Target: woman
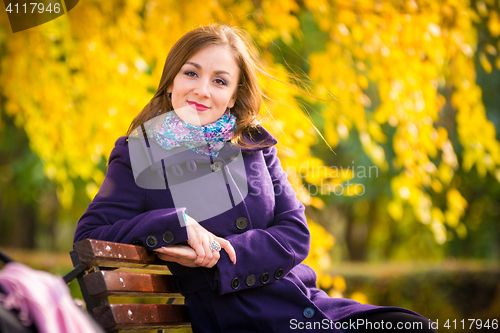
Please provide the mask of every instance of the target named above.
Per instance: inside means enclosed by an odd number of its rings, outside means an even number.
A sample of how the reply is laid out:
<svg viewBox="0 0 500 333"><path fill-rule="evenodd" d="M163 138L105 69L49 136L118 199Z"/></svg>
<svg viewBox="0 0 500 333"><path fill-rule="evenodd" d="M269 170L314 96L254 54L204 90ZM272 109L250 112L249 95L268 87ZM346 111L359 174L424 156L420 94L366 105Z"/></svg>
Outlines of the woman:
<svg viewBox="0 0 500 333"><path fill-rule="evenodd" d="M167 261L171 272L177 277L195 332L284 332L299 329L353 332L356 327L353 318L359 318L360 332L372 321L396 322L419 323L427 330L429 321L405 309L363 305L349 299L333 299L316 287L316 276L312 269L301 263L308 255L310 238L303 206L297 199L276 156L275 139L255 121L262 101L256 75L260 71L239 31L225 26L207 26L188 32L174 45L167 58L158 90L152 100L132 122L127 137L119 138L110 156L108 170L101 189L78 223L74 241L90 238L127 243L137 243L157 252L160 258Z"/></svg>

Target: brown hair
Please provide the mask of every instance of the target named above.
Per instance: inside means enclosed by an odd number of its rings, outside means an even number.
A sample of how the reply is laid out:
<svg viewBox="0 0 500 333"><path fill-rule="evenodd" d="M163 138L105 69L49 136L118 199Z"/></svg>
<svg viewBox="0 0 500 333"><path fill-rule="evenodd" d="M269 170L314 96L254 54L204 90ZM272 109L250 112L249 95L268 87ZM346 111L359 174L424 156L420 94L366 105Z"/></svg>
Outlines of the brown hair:
<svg viewBox="0 0 500 333"><path fill-rule="evenodd" d="M240 75L236 95L236 101L231 111L237 119L237 126L232 142L243 148L264 147L272 145L263 142L257 143L244 139L244 135L251 137L251 133L257 129L257 118L262 102L262 93L258 83L257 73L265 73L257 60L256 52L251 48L252 44L249 37L238 29L224 25L211 25L200 27L190 31L183 36L174 44L167 57L158 89L151 100L135 118L132 122L127 133L128 134L145 122L159 115L174 110L171 101L167 94L168 87L172 85L174 78L188 59L204 48L211 45L227 45L233 54L240 69Z"/></svg>

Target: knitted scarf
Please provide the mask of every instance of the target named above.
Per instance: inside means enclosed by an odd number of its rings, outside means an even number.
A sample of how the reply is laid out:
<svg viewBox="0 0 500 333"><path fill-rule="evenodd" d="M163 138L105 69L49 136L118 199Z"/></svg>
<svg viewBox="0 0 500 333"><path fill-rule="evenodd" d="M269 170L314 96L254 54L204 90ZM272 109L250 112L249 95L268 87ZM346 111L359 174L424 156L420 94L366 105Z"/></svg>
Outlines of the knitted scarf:
<svg viewBox="0 0 500 333"><path fill-rule="evenodd" d="M147 135L162 147L167 150L182 146L187 146L190 150L199 154L203 154L211 156L217 156L219 152L224 146L225 142L229 140L233 137L236 127L236 117L227 110L219 119L212 123L201 126L196 126L183 121L174 111L165 113L165 118L158 127L146 129Z"/></svg>

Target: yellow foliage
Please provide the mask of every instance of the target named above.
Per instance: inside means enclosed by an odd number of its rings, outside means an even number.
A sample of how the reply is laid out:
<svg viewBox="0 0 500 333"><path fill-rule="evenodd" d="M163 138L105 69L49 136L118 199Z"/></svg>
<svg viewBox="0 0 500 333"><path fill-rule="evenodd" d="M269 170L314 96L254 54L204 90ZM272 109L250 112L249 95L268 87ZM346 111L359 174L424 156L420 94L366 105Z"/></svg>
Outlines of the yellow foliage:
<svg viewBox="0 0 500 333"><path fill-rule="evenodd" d="M328 294L330 296L328 297L335 298L343 298L343 293L335 289L331 289Z"/></svg>
<svg viewBox="0 0 500 333"><path fill-rule="evenodd" d="M315 197L312 198L311 206L312 206L318 209L324 209L325 205L324 201L319 198Z"/></svg>
<svg viewBox="0 0 500 333"><path fill-rule="evenodd" d="M358 291L352 293L349 298L362 304L369 304L369 301L367 297L364 293Z"/></svg>
<svg viewBox="0 0 500 333"><path fill-rule="evenodd" d="M456 231L459 238L463 239L467 237L467 229L463 223L459 223L455 230Z"/></svg>
<svg viewBox="0 0 500 333"><path fill-rule="evenodd" d="M335 289L341 292L344 292L346 289L346 282L344 278L342 276L338 275L334 277L333 276L332 284Z"/></svg>
<svg viewBox="0 0 500 333"><path fill-rule="evenodd" d="M332 235L327 232L324 228L310 220L308 220L308 224L311 236L312 244L310 252L308 256L303 262L311 267L312 267L318 276L318 284L321 286L329 280L327 272L331 264L330 258L327 252L334 246L334 239Z"/></svg>
<svg viewBox="0 0 500 333"><path fill-rule="evenodd" d="M387 207L389 215L396 221L398 221L402 219L403 215L403 206L401 201L399 200L391 200L393 201L389 202Z"/></svg>
<svg viewBox="0 0 500 333"><path fill-rule="evenodd" d="M325 289L329 289L332 287L333 283L333 279L331 275L325 274L326 275L322 275L319 279L318 277L318 284L321 288Z"/></svg>
<svg viewBox="0 0 500 333"><path fill-rule="evenodd" d="M463 215L467 206L468 205L466 200L462 197L459 191L455 189L450 189L447 193L447 198L449 209L453 211L458 213L459 215Z"/></svg>
<svg viewBox="0 0 500 333"><path fill-rule="evenodd" d="M348 196L356 196L364 194L365 190L365 189L362 184L358 184L354 183L352 184L346 185L343 192L342 193L343 195Z"/></svg>
<svg viewBox="0 0 500 333"><path fill-rule="evenodd" d="M364 152L383 172L392 167L400 173L391 180L393 199L386 208L394 220L402 220L405 205L410 206L418 220L430 226L438 242L446 241L445 223L463 236L465 227L460 221L467 206L458 190L448 188L459 163L446 129L440 125L446 99L439 91L451 91L451 105L456 111L457 135L463 149L461 166L466 172L475 167L481 177L489 173L500 179L500 147L493 124L487 119L481 97L481 90L476 83L475 55L487 73L494 70L488 57L495 57L495 66L500 69L499 45L488 45L476 54L478 36L473 23L484 22L495 39L500 35L499 10L491 2L476 2L476 8L461 0L440 2L340 1L313 0L213 1L110 0L79 3L69 14L27 31L10 34L5 14L0 17L0 40L6 49L0 61L0 86L7 113L26 130L31 148L43 160L45 175L59 184L58 196L64 207L70 207L74 190L73 181L79 177L85 182L87 195L92 199L105 176L98 167L109 155L116 139L125 133L132 119L150 99L159 82L167 53L175 41L187 31L200 25L221 22L239 26L246 30L262 51L262 58L270 73L280 80L289 83L289 70L268 51L277 38L289 44L303 38L299 16L309 13L327 38L324 48L308 54L309 76L314 85L310 91L317 97L327 99L338 98L340 102L326 103L317 110L324 118L324 137L332 147L349 138L351 130L356 130ZM311 148L318 140L312 121L301 109L295 98L303 95L288 86L265 78L259 80L268 98L262 110L262 122L279 140L279 155L292 185L303 203L321 209L325 202L312 196L303 185L302 180L331 189L354 177L353 170L335 174L336 170L311 157ZM333 237L310 221L313 237L310 263L318 270L326 261L326 248L333 246ZM448 194L446 213L436 211L428 193L430 189ZM383 144L389 140L383 124L389 124L395 131L391 139L395 157L389 162ZM348 184L347 190L359 195L360 184ZM378 90L379 101L369 99L375 86Z"/></svg>
<svg viewBox="0 0 500 333"><path fill-rule="evenodd" d="M485 71L487 73L491 73L492 69L492 65L491 64L487 58L486 54L482 52L480 52L479 55L479 60L481 65Z"/></svg>
<svg viewBox="0 0 500 333"><path fill-rule="evenodd" d="M442 183L438 180L437 179L433 179L431 183L431 187L435 192L440 193L442 191L443 187Z"/></svg>
<svg viewBox="0 0 500 333"><path fill-rule="evenodd" d="M496 37L500 36L500 22L499 13L494 11L493 11L489 17L488 24L488 28L492 36L496 38Z"/></svg>

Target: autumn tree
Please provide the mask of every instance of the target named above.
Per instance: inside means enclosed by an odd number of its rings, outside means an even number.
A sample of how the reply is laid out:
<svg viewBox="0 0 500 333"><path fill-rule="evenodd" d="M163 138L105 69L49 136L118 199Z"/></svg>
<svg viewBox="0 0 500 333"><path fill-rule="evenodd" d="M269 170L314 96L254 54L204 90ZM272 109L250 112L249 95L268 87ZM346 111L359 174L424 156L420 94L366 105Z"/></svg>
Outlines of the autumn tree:
<svg viewBox="0 0 500 333"><path fill-rule="evenodd" d="M262 121L279 140L280 157L300 200L308 207L309 217L314 219L341 187L344 199L351 201L359 211L337 211L347 216L366 211L369 219L381 216L392 221L408 220L415 225L424 225L439 245L449 240L449 229L464 237L468 232L463 220L468 204L458 186L452 181L457 173L476 170L479 176L500 180L500 148L493 123L487 118L476 76L475 59L489 73L500 67L498 38L500 34L498 3L493 0L470 2L458 0L436 1L315 0L205 1L95 1L80 2L69 14L36 28L12 34L5 16L0 19L1 70L0 79L5 111L27 134L31 150L41 158L45 175L58 185L57 196L63 207L68 210L74 202L76 182L83 183L88 200L96 194L105 174L105 162L117 138L125 133L132 119L150 99L156 90L168 50L181 35L199 25L220 22L243 28L255 42L267 71L283 83L262 76L261 82L266 95ZM313 240L310 262L318 272L329 266L326 250L333 245L333 238L311 220ZM361 159L378 168L380 182L369 185L346 167ZM389 196L382 201L364 196L363 187L389 186ZM488 35L488 42L478 44L478 28L481 24ZM343 148L346 143L360 146L355 157ZM320 218L328 229L333 218ZM329 146L322 152L317 148L322 142ZM446 197L444 202L436 202L438 195ZM351 244L352 252L359 244Z"/></svg>

